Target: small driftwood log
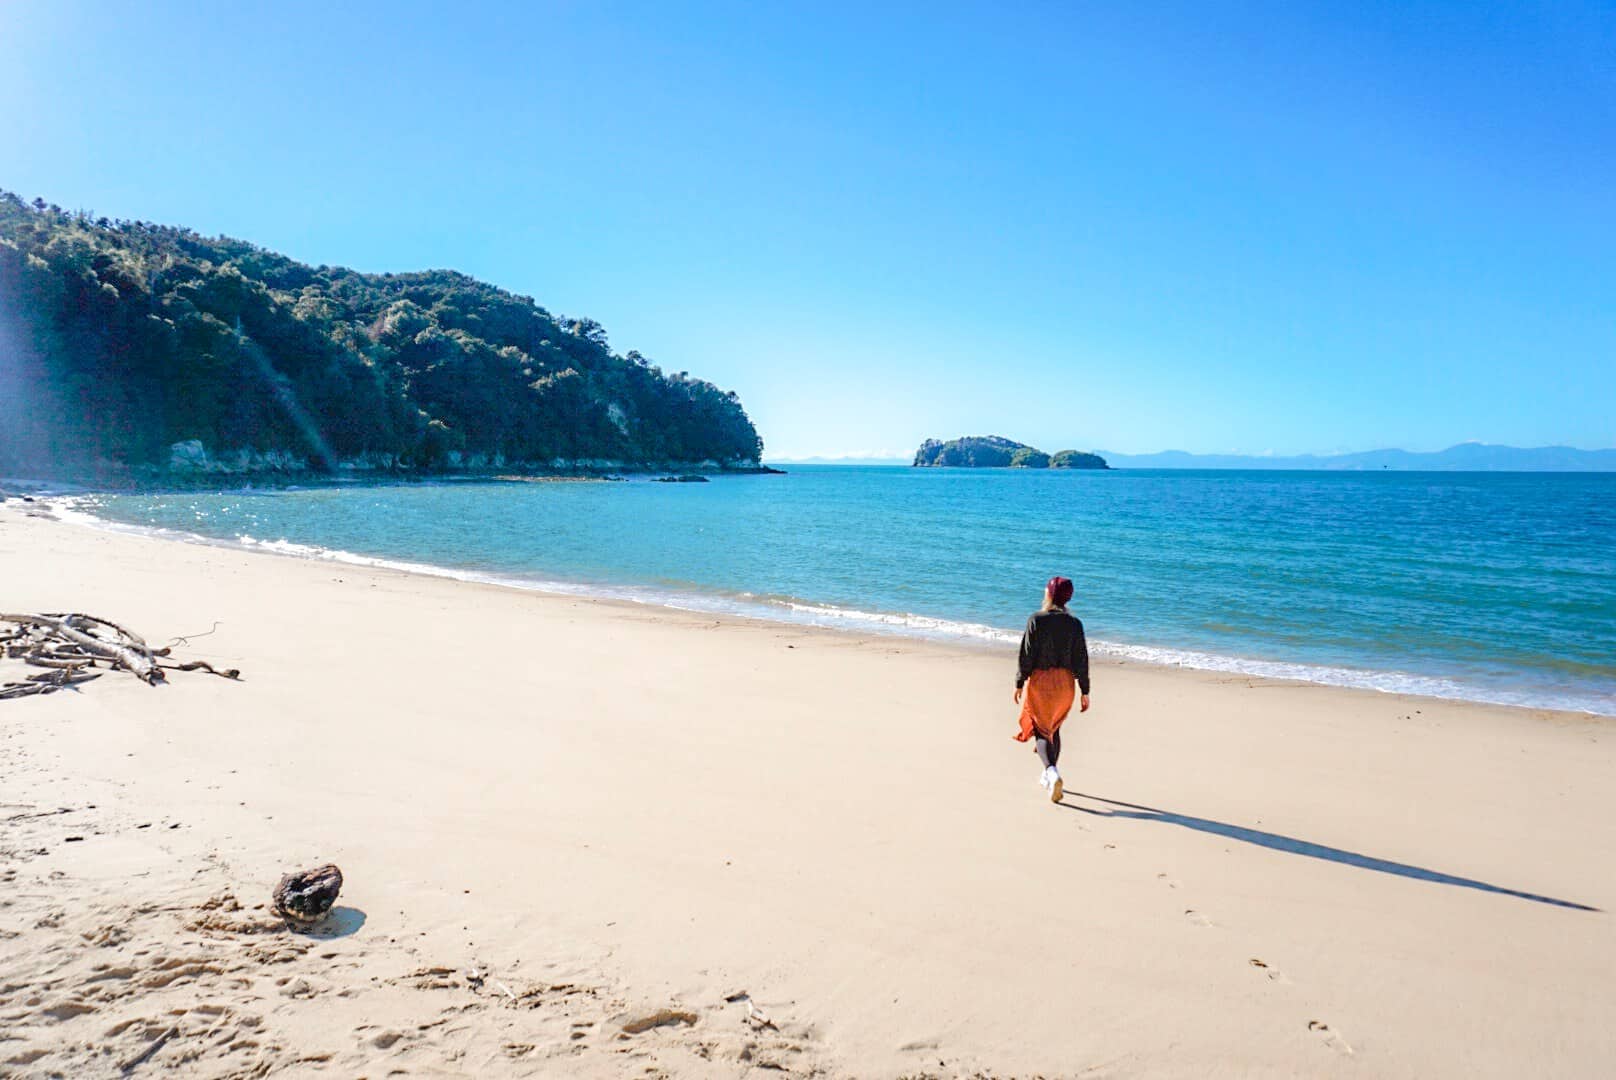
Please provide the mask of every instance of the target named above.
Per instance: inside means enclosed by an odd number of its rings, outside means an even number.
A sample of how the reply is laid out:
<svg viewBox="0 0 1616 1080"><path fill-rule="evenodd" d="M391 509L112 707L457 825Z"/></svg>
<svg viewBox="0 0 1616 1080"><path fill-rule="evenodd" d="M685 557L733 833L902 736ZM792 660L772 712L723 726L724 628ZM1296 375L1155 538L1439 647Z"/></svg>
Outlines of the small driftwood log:
<svg viewBox="0 0 1616 1080"><path fill-rule="evenodd" d="M315 868L285 875L276 886L272 895L273 910L294 926L304 928L312 926L324 918L334 905L343 884L343 874L335 864L326 864Z"/></svg>

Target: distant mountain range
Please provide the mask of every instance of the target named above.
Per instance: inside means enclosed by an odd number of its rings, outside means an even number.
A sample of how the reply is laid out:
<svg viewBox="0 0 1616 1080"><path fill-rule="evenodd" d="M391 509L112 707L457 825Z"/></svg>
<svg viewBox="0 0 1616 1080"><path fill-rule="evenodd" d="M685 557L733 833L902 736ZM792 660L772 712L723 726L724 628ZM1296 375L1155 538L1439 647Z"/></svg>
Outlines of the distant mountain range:
<svg viewBox="0 0 1616 1080"><path fill-rule="evenodd" d="M1432 452L1412 452L1396 448L1334 455L1269 456L1200 454L1172 451L1135 455L1099 451L1113 468L1308 470L1371 471L1568 471L1591 472L1616 471L1616 449L1586 450L1562 446L1523 448L1471 442Z"/></svg>

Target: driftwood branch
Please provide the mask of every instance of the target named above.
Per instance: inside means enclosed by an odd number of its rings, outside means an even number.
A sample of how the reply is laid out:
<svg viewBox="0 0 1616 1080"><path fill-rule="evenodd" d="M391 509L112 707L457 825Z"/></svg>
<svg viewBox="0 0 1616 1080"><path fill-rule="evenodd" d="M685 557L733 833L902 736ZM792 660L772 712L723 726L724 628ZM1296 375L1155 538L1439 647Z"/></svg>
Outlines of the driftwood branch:
<svg viewBox="0 0 1616 1080"><path fill-rule="evenodd" d="M71 670L93 666L93 659L86 657L63 657L59 655L50 655L36 651L21 655L21 659L31 666Z"/></svg>
<svg viewBox="0 0 1616 1080"><path fill-rule="evenodd" d="M81 613L67 614L54 613L58 617L67 618L82 627L87 623L100 625L112 630L128 642L146 649L147 644L144 638L109 620Z"/></svg>
<svg viewBox="0 0 1616 1080"><path fill-rule="evenodd" d="M100 672L86 673L63 669L38 673L27 677L25 682L8 682L0 687L0 700L5 700L48 693L67 687L94 680L101 676Z"/></svg>
<svg viewBox="0 0 1616 1080"><path fill-rule="evenodd" d="M169 646L171 648L189 644L191 639L196 637L207 636L215 633L222 621L214 621L212 625L208 631L179 636L172 639Z"/></svg>
<svg viewBox="0 0 1616 1080"><path fill-rule="evenodd" d="M127 1074L148 1060L170 1040L180 1032L178 1026L171 1026L148 1045L141 1053L118 1066L121 1073Z"/></svg>
<svg viewBox="0 0 1616 1080"><path fill-rule="evenodd" d="M164 664L159 666L167 670L186 671L201 670L225 678L233 680L239 680L241 672L237 669L218 670L205 661L196 660L181 664ZM163 655L167 655L165 650Z"/></svg>

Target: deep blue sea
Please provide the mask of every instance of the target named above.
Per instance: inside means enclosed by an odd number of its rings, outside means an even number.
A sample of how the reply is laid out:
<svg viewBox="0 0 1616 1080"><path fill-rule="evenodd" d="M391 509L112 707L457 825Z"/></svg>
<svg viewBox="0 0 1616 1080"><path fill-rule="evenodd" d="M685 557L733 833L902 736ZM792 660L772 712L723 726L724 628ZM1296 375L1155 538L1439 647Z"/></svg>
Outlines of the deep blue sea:
<svg viewBox="0 0 1616 1080"><path fill-rule="evenodd" d="M1123 470L1103 472L796 466L787 475L719 477L707 484L448 482L81 498L78 506L103 521L316 558L397 563L512 584L806 623L975 641L1013 643L1051 573L1076 582L1074 605L1098 651L1147 661L1407 692L1616 715L1616 474L1366 473Z"/></svg>

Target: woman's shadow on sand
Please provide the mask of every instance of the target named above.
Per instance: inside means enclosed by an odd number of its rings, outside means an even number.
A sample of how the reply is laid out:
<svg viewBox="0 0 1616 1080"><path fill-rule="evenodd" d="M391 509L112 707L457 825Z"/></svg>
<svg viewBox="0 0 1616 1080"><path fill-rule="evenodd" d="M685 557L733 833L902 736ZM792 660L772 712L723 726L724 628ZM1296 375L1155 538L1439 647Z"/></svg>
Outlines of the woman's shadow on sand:
<svg viewBox="0 0 1616 1080"><path fill-rule="evenodd" d="M1167 823L1279 851L1409 878L1482 891L1575 910L1597 912L1602 909L1583 904L1508 888L1407 864L1395 862L1277 834L1082 793L1071 790L1067 795L1105 804L1107 809L1093 809L1066 801L1057 804L1062 808L1097 817L1118 818Z"/></svg>

